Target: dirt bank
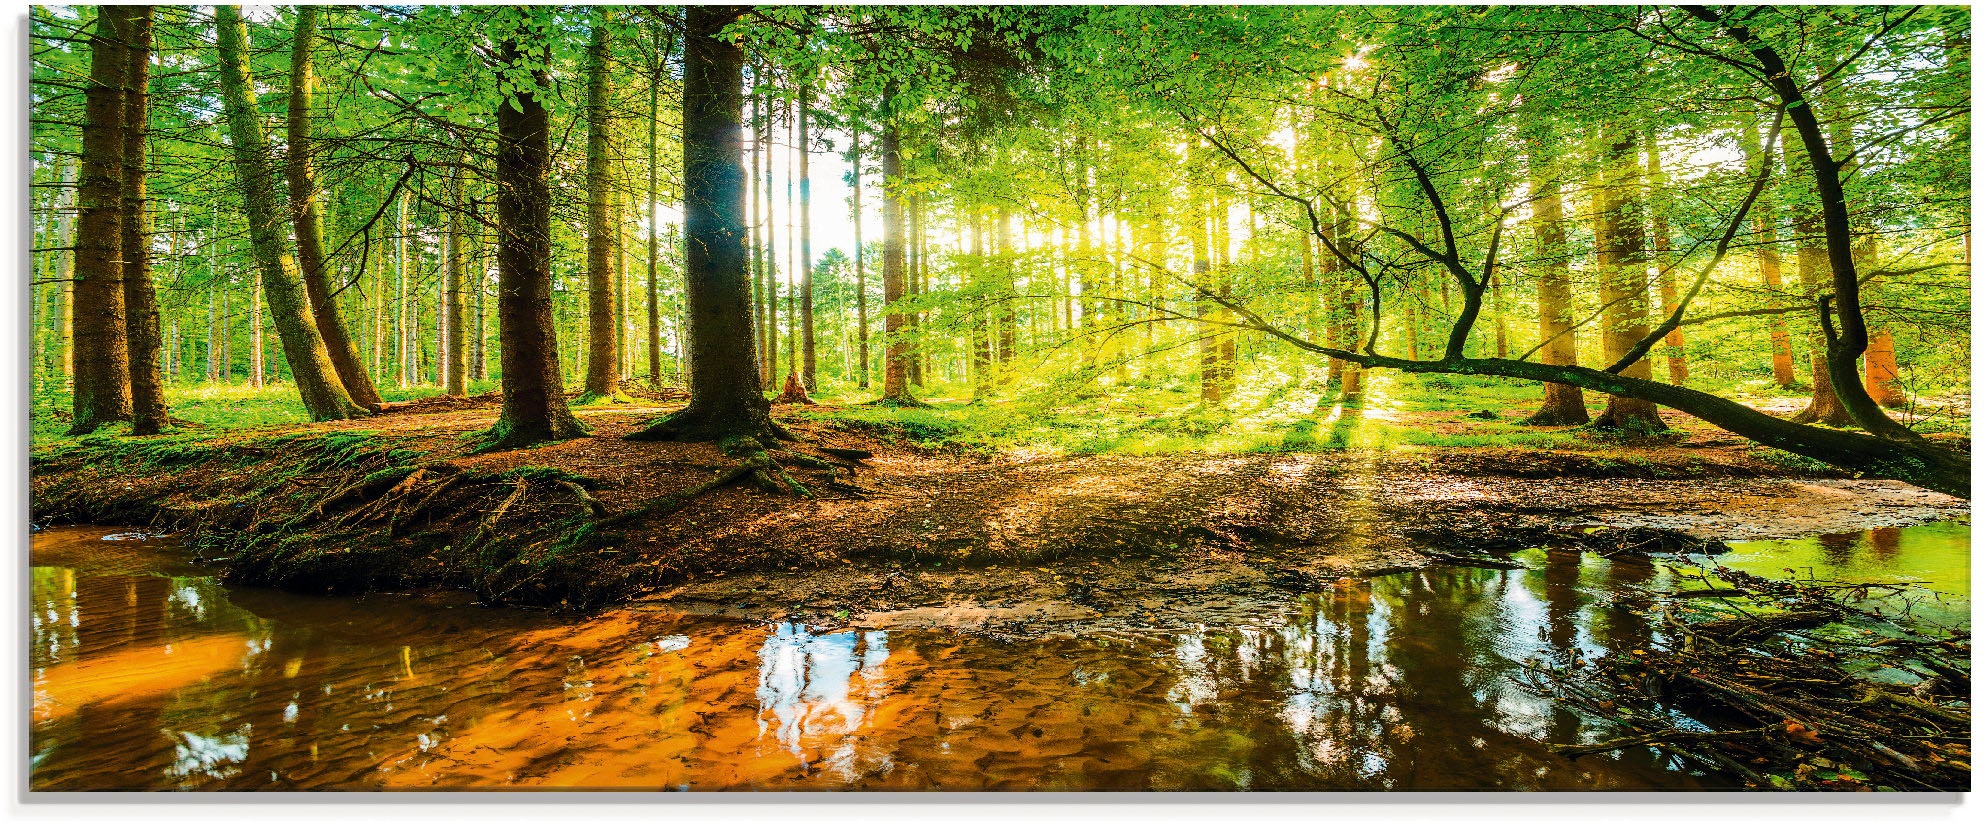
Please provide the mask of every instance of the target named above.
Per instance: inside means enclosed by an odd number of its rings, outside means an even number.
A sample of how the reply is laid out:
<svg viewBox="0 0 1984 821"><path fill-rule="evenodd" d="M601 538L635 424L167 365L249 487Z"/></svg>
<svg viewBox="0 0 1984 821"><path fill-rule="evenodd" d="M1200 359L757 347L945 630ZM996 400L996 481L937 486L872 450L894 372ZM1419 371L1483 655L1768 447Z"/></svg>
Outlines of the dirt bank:
<svg viewBox="0 0 1984 821"><path fill-rule="evenodd" d="M595 437L518 451L471 456L465 434L490 425L494 405L470 401L412 407L374 419L271 432L86 440L36 452L33 483L35 521L118 523L179 531L232 580L309 591L342 592L439 586L468 588L489 601L584 608L619 602L757 618L780 613L868 624L996 625L1073 618L1145 619L1191 613L1208 618L1243 598L1319 587L1336 579L1423 566L1446 555L1532 543L1572 525L1668 528L1707 538L1757 538L1916 523L1966 512L1962 501L1892 483L1809 474L1766 458L1741 441L1701 434L1651 447L1589 452L1483 449L1026 459L949 454L898 440L887 431L781 410L785 422L804 439L788 463L811 496L776 495L739 483L703 494L671 512L600 523L706 481L734 462L709 444L635 443L620 439L666 407L583 409ZM873 457L841 467L822 447L869 450Z"/></svg>

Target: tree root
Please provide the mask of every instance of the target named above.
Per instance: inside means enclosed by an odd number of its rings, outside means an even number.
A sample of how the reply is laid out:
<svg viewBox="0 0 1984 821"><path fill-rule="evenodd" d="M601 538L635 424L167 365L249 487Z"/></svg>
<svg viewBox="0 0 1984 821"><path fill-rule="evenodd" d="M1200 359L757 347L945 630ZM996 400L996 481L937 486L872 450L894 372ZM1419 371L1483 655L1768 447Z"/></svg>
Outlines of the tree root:
<svg viewBox="0 0 1984 821"><path fill-rule="evenodd" d="M737 464L728 467L711 479L624 512L599 519L591 525L595 530L619 526L640 518L666 516L704 494L742 480L749 480L755 488L771 494L810 498L813 494L808 487L791 476L780 462L781 458L794 464L832 471L839 467L823 460L783 449L769 450L754 437L736 436L723 439L718 446L727 455L741 458Z"/></svg>

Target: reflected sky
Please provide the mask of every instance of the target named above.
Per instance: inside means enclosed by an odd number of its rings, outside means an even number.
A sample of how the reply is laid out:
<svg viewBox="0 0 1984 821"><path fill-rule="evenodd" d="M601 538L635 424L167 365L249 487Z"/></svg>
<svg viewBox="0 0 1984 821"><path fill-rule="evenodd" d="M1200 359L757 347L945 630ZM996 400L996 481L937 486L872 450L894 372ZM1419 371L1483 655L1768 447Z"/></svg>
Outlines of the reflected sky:
<svg viewBox="0 0 1984 821"><path fill-rule="evenodd" d="M577 621L391 596L328 598L224 588L149 542L138 546L163 558L152 567L132 560L133 541L103 541L104 530L62 529L36 534L29 612L34 699L32 785L36 790L454 789L548 787L665 789L1132 790L1716 789L1731 786L1643 749L1567 761L1546 752L1545 742L1592 741L1605 733L1514 681L1524 659L1622 652L1663 639L1627 593L1671 579L1654 566L1563 552L1520 553L1529 570L1442 568L1345 583L1271 607L1244 622L1001 640L940 631L830 629L789 622L763 626L620 610ZM1904 533L1898 552L1919 549Z"/></svg>

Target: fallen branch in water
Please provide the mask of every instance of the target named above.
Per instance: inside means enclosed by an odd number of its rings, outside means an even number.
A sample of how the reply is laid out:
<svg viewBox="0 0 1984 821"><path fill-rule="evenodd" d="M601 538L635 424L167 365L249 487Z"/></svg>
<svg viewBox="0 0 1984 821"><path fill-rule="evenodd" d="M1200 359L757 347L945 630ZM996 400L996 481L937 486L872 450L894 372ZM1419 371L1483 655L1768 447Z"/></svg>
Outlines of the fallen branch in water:
<svg viewBox="0 0 1984 821"><path fill-rule="evenodd" d="M1731 586L1709 594L1690 591L1655 593L1654 602L1635 605L1658 613L1664 632L1641 647L1620 649L1591 661L1575 653L1554 663L1526 664L1523 682L1574 709L1614 724L1620 735L1595 743L1550 745L1567 757L1650 745L1680 754L1764 790L1964 790L1969 788L1969 638L1966 632L1927 636L1918 625L1851 606L1864 600L1866 585L1767 579L1721 567L1713 575ZM1770 612L1750 612L1726 600L1738 594ZM1864 641L1837 640L1833 634L1876 635Z"/></svg>

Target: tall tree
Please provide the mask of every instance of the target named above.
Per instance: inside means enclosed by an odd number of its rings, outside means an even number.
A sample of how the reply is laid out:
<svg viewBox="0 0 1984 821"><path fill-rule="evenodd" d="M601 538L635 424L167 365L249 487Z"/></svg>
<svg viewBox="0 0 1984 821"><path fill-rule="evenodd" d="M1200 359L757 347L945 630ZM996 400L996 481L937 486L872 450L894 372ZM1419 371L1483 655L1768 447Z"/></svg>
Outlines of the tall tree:
<svg viewBox="0 0 1984 821"><path fill-rule="evenodd" d="M1760 280L1766 290L1775 293L1782 289L1781 259L1777 248L1778 236L1777 214L1771 191L1761 191L1753 210L1752 228L1756 241L1756 255ZM1773 313L1766 318L1771 354L1771 363L1774 381L1781 388L1797 388L1795 365L1787 323L1782 313ZM1763 170L1759 165L1771 159L1762 148L1755 123L1746 118L1742 127L1742 137L1746 163L1752 176Z"/></svg>
<svg viewBox="0 0 1984 821"><path fill-rule="evenodd" d="M769 405L760 389L745 246L743 153L742 146L743 51L735 42L718 35L743 15L744 8L732 6L692 6L687 10L683 60L684 282L687 299L689 406L628 438L638 440L716 440L754 438L762 445L784 434L769 417Z"/></svg>
<svg viewBox="0 0 1984 821"><path fill-rule="evenodd" d="M861 130L859 121L855 119L850 126L851 204L853 224L853 259L855 274L855 290L858 348L858 387L865 391L870 385L869 324L865 267L865 257L861 232L864 214L862 206L862 167L864 159L860 144Z"/></svg>
<svg viewBox="0 0 1984 821"><path fill-rule="evenodd" d="M87 89L78 198L80 212L76 234L73 333L75 378L71 435L88 434L107 424L131 418L129 360L122 252L124 205L124 98L130 64L127 46L131 7L102 6L89 36L91 67Z"/></svg>
<svg viewBox="0 0 1984 821"><path fill-rule="evenodd" d="M620 259L619 236L618 182L613 172L610 105L614 87L610 77L612 10L598 5L592 11L590 43L587 52L586 156L588 325L587 367L582 401L630 401L619 388L621 365L617 341L619 296L615 266Z"/></svg>
<svg viewBox="0 0 1984 821"><path fill-rule="evenodd" d="M808 391L817 390L817 362L815 334L810 167L811 148L809 107L811 102L811 85L801 82L797 103L798 139L799 235L801 276L799 289L803 384Z"/></svg>
<svg viewBox="0 0 1984 821"><path fill-rule="evenodd" d="M882 273L884 296L884 337L885 341L883 394L879 402L894 405L922 405L910 392L910 366L914 352L908 338L908 313L899 303L907 294L907 272L905 266L905 188L899 130L892 108L895 96L892 87L884 94L878 146L883 184L881 216L883 225Z"/></svg>
<svg viewBox="0 0 1984 821"><path fill-rule="evenodd" d="M260 282L294 380L310 418L317 421L363 417L368 412L353 402L337 374L311 315L303 284L285 242L282 227L286 214L280 206L275 174L257 106L254 85L247 58L247 29L238 6L219 6L215 9L224 106L253 258L260 273Z"/></svg>
<svg viewBox="0 0 1984 821"><path fill-rule="evenodd" d="M297 261L315 323L337 375L353 401L368 410L378 411L384 405L369 372L360 360L357 347L338 310L326 262L322 210L315 170L316 145L311 121L316 78L314 57L320 7L296 6L297 17L291 45L291 67L286 124L286 178L297 251Z"/></svg>
<svg viewBox="0 0 1984 821"><path fill-rule="evenodd" d="M220 57L220 88L228 122L228 136L234 147L234 175L239 176L242 213L248 220L248 240L282 347L306 410L315 421L365 416L365 409L356 406L340 380L310 314L310 300L304 291L304 282L284 241L284 213L276 189L276 169L270 165L270 151L256 104L254 77L248 68L248 26L240 14L240 6L214 6L214 25L218 30L218 53Z"/></svg>
<svg viewBox="0 0 1984 821"><path fill-rule="evenodd" d="M528 8L504 11L517 22L500 43L500 72L515 81L515 88L497 109L498 147L496 158L498 257L498 324L503 404L498 423L487 433L485 449L509 448L588 435L565 401L553 312L550 266L551 214L548 174L550 162L550 114L542 100L552 92L546 58L545 32Z"/></svg>
<svg viewBox="0 0 1984 821"><path fill-rule="evenodd" d="M467 396L467 365L466 302L464 290L467 265L466 212L463 173L458 168L450 178L448 188L449 204L443 254L444 260L441 306L439 312L444 333L440 343L442 384L445 395L459 397Z"/></svg>
<svg viewBox="0 0 1984 821"><path fill-rule="evenodd" d="M1600 128L1602 154L1599 186L1594 195L1594 230L1599 272L1599 299L1603 309L1603 349L1608 362L1622 359L1649 330L1646 233L1644 202L1639 190L1638 134L1619 122L1609 121ZM1666 427L1653 403L1639 398L1610 395L1605 411L1593 422L1594 426L1643 434L1664 431ZM1643 356L1621 371L1626 376L1638 379L1651 379L1651 363Z"/></svg>
<svg viewBox="0 0 1984 821"><path fill-rule="evenodd" d="M1648 128L1644 136L1651 238L1652 248L1652 263L1660 296L1660 308L1663 313L1674 311L1678 298L1676 262L1672 254L1672 232L1665 205L1650 198L1662 196L1668 186L1656 130ZM1673 384L1685 384L1688 374L1685 337L1682 330L1678 327L1668 332L1664 340L1669 381Z"/></svg>
<svg viewBox="0 0 1984 821"><path fill-rule="evenodd" d="M1544 158L1551 156L1548 136L1533 131L1526 138L1532 203L1532 225L1537 247L1536 284L1541 362L1551 365L1572 366L1578 365L1572 307L1570 252L1565 224L1561 185ZM1525 421L1533 425L1581 425L1591 422L1582 389L1571 384L1545 383L1543 405Z"/></svg>
<svg viewBox="0 0 1984 821"><path fill-rule="evenodd" d="M157 434L168 422L168 408L164 394L164 378L160 362L162 344L158 306L151 275L149 244L151 233L146 177L150 111L148 87L153 37L153 6L132 6L127 17L127 47L130 64L125 79L122 196L124 215L120 245L123 258L123 291L126 313L133 434L142 435Z"/></svg>

